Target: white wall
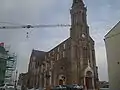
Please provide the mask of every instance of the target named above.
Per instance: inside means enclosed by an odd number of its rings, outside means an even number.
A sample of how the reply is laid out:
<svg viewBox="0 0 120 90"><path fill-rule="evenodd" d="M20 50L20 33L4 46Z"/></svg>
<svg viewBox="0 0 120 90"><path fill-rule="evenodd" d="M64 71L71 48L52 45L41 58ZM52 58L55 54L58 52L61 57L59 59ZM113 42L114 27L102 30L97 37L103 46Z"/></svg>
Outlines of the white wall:
<svg viewBox="0 0 120 90"><path fill-rule="evenodd" d="M110 38L105 39L106 48L107 54L108 68L109 80L110 86L110 90L120 90L120 34L118 34L116 35L114 36L110 35ZM118 29L117 32L118 33ZM119 65L118 63L119 61ZM119 30L120 32L120 29ZM116 30L115 31L116 33Z"/></svg>

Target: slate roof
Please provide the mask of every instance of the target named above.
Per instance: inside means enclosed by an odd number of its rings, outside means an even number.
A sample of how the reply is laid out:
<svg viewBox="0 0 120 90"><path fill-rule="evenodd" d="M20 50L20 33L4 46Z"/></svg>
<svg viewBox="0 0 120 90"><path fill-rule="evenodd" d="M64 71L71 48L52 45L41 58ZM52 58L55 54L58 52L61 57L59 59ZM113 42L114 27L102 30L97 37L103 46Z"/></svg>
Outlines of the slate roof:
<svg viewBox="0 0 120 90"><path fill-rule="evenodd" d="M31 57L35 56L36 57L36 61L40 61L39 60L42 62L45 58L46 52L37 50L32 50L32 52Z"/></svg>
<svg viewBox="0 0 120 90"><path fill-rule="evenodd" d="M104 36L105 38L106 39L110 37L112 37L118 34L120 34L120 20L108 33Z"/></svg>

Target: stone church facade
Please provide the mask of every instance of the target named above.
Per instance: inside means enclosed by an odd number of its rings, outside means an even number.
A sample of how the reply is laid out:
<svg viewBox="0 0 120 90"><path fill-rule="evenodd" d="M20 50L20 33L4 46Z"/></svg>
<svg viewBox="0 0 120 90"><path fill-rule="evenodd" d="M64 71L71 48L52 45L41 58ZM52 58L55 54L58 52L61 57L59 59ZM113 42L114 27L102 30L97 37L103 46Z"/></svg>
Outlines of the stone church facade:
<svg viewBox="0 0 120 90"><path fill-rule="evenodd" d="M72 8L71 8L70 12L71 16L71 20L70 37L66 40L61 43L51 50L47 52L34 50L32 52L30 59L28 70L29 75L27 76L28 80L27 87L32 88L32 87L36 87L36 88L40 87L44 88L51 87L58 85L69 84L80 84L84 86L85 90L89 90L87 89L94 90L98 90L98 84L99 80L98 77L98 73L96 64L95 53L94 42L92 38L90 37L89 32L89 28L87 22L86 14L87 10L82 0L73 0Z"/></svg>

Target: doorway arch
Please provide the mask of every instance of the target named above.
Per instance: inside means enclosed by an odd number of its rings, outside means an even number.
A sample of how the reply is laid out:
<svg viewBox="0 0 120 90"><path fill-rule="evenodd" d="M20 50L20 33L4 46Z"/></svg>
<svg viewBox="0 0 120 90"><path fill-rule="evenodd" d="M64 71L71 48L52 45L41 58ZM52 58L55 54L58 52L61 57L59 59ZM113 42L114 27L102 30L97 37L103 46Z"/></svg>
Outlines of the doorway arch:
<svg viewBox="0 0 120 90"><path fill-rule="evenodd" d="M92 68L88 66L85 70L85 71L84 75L85 74L84 78L84 82L85 90L94 90L95 89L94 84L94 73L92 69L90 69Z"/></svg>
<svg viewBox="0 0 120 90"><path fill-rule="evenodd" d="M61 78L59 81L59 85L63 85L63 81L64 82Z"/></svg>
<svg viewBox="0 0 120 90"><path fill-rule="evenodd" d="M66 81L66 77L63 75L59 75L59 80L58 78L59 82L58 80L58 85L64 85Z"/></svg>
<svg viewBox="0 0 120 90"><path fill-rule="evenodd" d="M89 89L93 89L93 83L92 76L92 72L91 71L87 71L86 73L85 82L87 90Z"/></svg>

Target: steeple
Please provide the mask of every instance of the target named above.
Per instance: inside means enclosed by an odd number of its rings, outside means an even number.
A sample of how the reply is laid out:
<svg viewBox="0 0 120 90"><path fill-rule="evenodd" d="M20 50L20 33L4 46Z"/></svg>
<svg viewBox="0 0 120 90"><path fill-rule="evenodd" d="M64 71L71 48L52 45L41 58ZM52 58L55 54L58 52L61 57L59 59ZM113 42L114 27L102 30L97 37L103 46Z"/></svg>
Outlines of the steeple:
<svg viewBox="0 0 120 90"><path fill-rule="evenodd" d="M84 3L83 0L73 0L73 4L72 7L79 6L84 7Z"/></svg>
<svg viewBox="0 0 120 90"><path fill-rule="evenodd" d="M72 27L71 25L71 29L70 33L71 31L70 35L71 37L77 39L75 38L80 38L82 35L83 33L85 36L90 34L89 33L87 22L87 18L86 15L87 17L86 11L87 13L87 10L83 1L84 0L73 0L73 2L72 7L70 11L71 17L71 23Z"/></svg>
<svg viewBox="0 0 120 90"><path fill-rule="evenodd" d="M83 0L73 0L72 8L70 12L71 12L71 18L72 24L77 24L75 23L79 24L77 23L81 24L79 23L84 24L86 23L86 12L87 10L83 2ZM74 21L78 21L76 22L72 22ZM74 19L75 20L73 20L73 19Z"/></svg>

